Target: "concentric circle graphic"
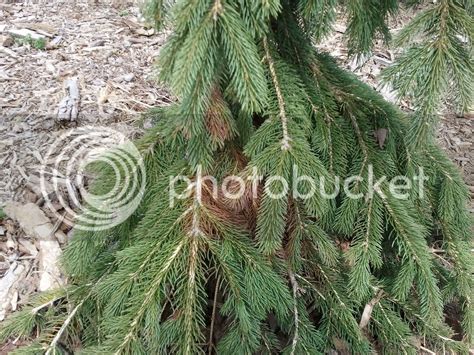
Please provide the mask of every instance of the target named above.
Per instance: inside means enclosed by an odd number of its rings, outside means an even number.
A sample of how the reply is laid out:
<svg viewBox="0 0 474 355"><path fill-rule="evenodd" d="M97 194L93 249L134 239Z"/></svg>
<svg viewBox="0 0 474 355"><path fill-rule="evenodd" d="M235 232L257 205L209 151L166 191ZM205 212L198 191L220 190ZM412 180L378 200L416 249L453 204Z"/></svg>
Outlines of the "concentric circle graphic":
<svg viewBox="0 0 474 355"><path fill-rule="evenodd" d="M49 148L40 170L40 177L41 191L46 205L57 217L70 226L80 230L97 231L109 229L125 221L138 208L144 193L146 181L146 172L142 156L134 144L122 133L107 127L84 126L66 131L55 140ZM89 179L94 182L89 186Z"/></svg>

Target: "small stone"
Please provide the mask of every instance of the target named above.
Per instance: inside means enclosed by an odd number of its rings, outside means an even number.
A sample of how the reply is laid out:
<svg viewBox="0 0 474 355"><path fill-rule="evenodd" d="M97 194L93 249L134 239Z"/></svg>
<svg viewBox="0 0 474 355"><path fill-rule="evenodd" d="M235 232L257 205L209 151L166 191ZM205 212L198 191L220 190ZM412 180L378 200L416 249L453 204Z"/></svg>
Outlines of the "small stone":
<svg viewBox="0 0 474 355"><path fill-rule="evenodd" d="M135 77L133 73L128 73L130 74L126 74L122 76L122 79L127 82L131 82L134 78Z"/></svg>
<svg viewBox="0 0 474 355"><path fill-rule="evenodd" d="M66 243L68 241L68 237L61 231L57 231L55 234L55 236L58 242L62 245Z"/></svg>
<svg viewBox="0 0 474 355"><path fill-rule="evenodd" d="M19 250L24 253L30 255L34 257L38 254L38 251L35 245L29 240L24 238L20 238L19 241Z"/></svg>
<svg viewBox="0 0 474 355"><path fill-rule="evenodd" d="M131 82L134 78L134 74L132 73L126 73L128 74L121 75L115 78L114 80L118 82L123 82L123 81L127 82Z"/></svg>
<svg viewBox="0 0 474 355"><path fill-rule="evenodd" d="M57 48L63 40L63 37L61 36L57 36L51 40L46 46L46 49L50 50L53 49Z"/></svg>
<svg viewBox="0 0 474 355"><path fill-rule="evenodd" d="M13 37L9 35L0 35L0 45L4 47L11 47L14 43L15 42Z"/></svg>
<svg viewBox="0 0 474 355"><path fill-rule="evenodd" d="M97 41L93 41L89 46L90 47L100 47L105 45L105 41L103 40L95 40Z"/></svg>
<svg viewBox="0 0 474 355"><path fill-rule="evenodd" d="M52 61L46 61L45 63L45 67L48 72L54 74L56 71L56 69Z"/></svg>

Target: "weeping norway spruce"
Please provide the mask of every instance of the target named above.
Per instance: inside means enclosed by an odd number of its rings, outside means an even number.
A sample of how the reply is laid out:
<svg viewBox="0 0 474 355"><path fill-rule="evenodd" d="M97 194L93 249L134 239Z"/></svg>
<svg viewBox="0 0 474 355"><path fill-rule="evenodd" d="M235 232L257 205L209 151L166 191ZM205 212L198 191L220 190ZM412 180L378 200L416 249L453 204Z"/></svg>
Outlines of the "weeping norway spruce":
<svg viewBox="0 0 474 355"><path fill-rule="evenodd" d="M126 221L108 230L76 231L61 261L69 282L66 288L41 295L1 325L0 339L27 339L17 353L154 354L321 354L333 351L356 354L383 353L416 353L420 351L467 353L474 336L472 226L466 206L469 194L460 174L435 141L436 121L444 98L455 104L458 113L472 110L473 86L472 40L474 32L471 0L440 0L427 4L393 41L405 51L382 75L386 83L416 106L414 112L404 113L354 76L339 67L331 56L315 49L315 44L329 34L337 12L345 13L348 23L346 37L351 56L367 55L376 39L390 40L386 21L401 6L418 6L421 1L375 0L150 0L145 10L158 24L173 30L160 54L158 66L160 78L178 98L175 104L149 112L155 124L137 144L143 158L146 173L142 178L145 188L140 205ZM93 191L99 193L110 190L114 172L105 166L98 168ZM446 322L447 309L456 309L460 322ZM404 181L404 189L393 189L393 180Z"/></svg>

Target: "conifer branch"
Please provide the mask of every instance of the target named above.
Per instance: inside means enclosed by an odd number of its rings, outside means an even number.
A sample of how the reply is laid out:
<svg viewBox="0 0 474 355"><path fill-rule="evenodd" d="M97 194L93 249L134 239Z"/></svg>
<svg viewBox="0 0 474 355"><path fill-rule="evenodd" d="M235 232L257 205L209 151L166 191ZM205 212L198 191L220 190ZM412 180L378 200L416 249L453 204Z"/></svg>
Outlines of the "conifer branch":
<svg viewBox="0 0 474 355"><path fill-rule="evenodd" d="M91 288L87 295L77 304L71 312L69 312L67 317L59 329L56 333L51 342L47 348L45 355L50 355L51 353L56 354L56 347L63 334L66 330L69 325L76 315L79 310L84 304L92 295L94 290L94 285L88 284L87 286ZM111 267L97 280L96 285L100 283L109 273L111 271ZM38 307L36 307L32 313L35 314L37 313ZM43 307L44 305L40 306Z"/></svg>
<svg viewBox="0 0 474 355"><path fill-rule="evenodd" d="M328 134L328 147L329 165L328 170L330 174L334 175L334 154L333 149L334 149L333 145L332 128L332 120L328 120L327 122Z"/></svg>
<svg viewBox="0 0 474 355"><path fill-rule="evenodd" d="M421 345L420 344L420 349L429 354L433 355L437 355L436 352L432 351L429 349Z"/></svg>
<svg viewBox="0 0 474 355"><path fill-rule="evenodd" d="M72 320L75 316L77 312L83 305L86 300L90 295L91 293L83 299L68 315L68 316L61 326L48 347L45 353L45 355L50 355L53 351L55 354L55 350L58 343L65 330L66 330Z"/></svg>
<svg viewBox="0 0 474 355"><path fill-rule="evenodd" d="M215 22L216 21L217 21L219 15L222 13L223 9L222 3L221 0L215 0L211 11L212 12L212 16Z"/></svg>
<svg viewBox="0 0 474 355"><path fill-rule="evenodd" d="M439 170L445 177L451 181L455 180L454 179L454 178L450 172L446 169L444 169L442 165L439 161L429 150L425 149L424 148L423 152L431 161L437 165Z"/></svg>
<svg viewBox="0 0 474 355"><path fill-rule="evenodd" d="M299 329L299 320L298 303L297 299L299 290L299 288L295 275L291 269L290 269L288 273L289 274L290 282L292 286L293 299L294 305L293 305L294 327L294 331L291 350L290 354L295 355L298 341L299 333L298 335Z"/></svg>
<svg viewBox="0 0 474 355"><path fill-rule="evenodd" d="M154 279L151 283L151 285L145 295L142 303L139 308L137 313L130 324L130 331L127 333L122 342L114 353L114 355L120 355L121 353L129 343L136 335L136 333L139 328L141 319L142 319L152 301L154 296L158 291L164 278L171 267L180 254L187 242L187 238L182 238L181 240L170 255L161 268Z"/></svg>
<svg viewBox="0 0 474 355"><path fill-rule="evenodd" d="M241 291L239 287L239 283L234 274L229 268L226 262L221 257L214 244L207 240L205 241L212 252L219 262L219 266L222 270L224 276L223 276L225 280L228 284L235 298L240 302L241 300Z"/></svg>
<svg viewBox="0 0 474 355"><path fill-rule="evenodd" d="M291 43L291 47L302 72L306 74L308 70L312 74L313 82L310 83L318 88L318 92L322 92L320 87L319 78L317 76L318 69L315 63L305 63L309 60L314 60L313 56L310 56L303 61L303 56L300 52L297 45L288 30L288 22L286 16L284 18L287 25L285 28L285 32L287 39ZM324 113L324 120L326 124L328 132L328 144L329 166L328 170L332 174L334 174L334 158L333 149L332 132L331 128L333 121L332 117L329 114L326 104L323 99L321 102L322 110ZM309 104L314 116L317 117L320 110L317 106L312 97L309 95L308 90L304 90L304 94Z"/></svg>
<svg viewBox="0 0 474 355"><path fill-rule="evenodd" d="M374 205L373 197L369 199L368 204L367 223L367 229L365 234L365 238L362 244L364 251L365 254L367 254L369 247L370 240L371 224L373 220L372 214L372 210Z"/></svg>
<svg viewBox="0 0 474 355"><path fill-rule="evenodd" d="M216 284L214 294L212 312L211 317L211 321L209 335L209 350L207 354L212 355L213 342L214 328L216 315L217 307L217 300L219 288L220 280L220 276L218 276L216 282Z"/></svg>
<svg viewBox="0 0 474 355"><path fill-rule="evenodd" d="M190 238L188 263L188 274L185 292L185 298L183 314L184 314L185 336L185 352L183 353L189 354L193 353L193 347L196 346L194 337L196 334L196 329L193 329L193 324L196 320L197 316L194 307L198 299L196 278L196 274L198 266L198 261L199 241L201 237L205 237L204 233L201 229L201 213L200 209L202 208L202 182L199 177L195 185L195 190L193 200L193 207L192 224L188 234L189 239Z"/></svg>
<svg viewBox="0 0 474 355"><path fill-rule="evenodd" d="M382 290L379 290L374 298L371 299L366 305L362 314L361 319L359 323L359 327L362 329L366 328L369 323L374 307L378 304L382 297L383 297L384 293Z"/></svg>
<svg viewBox="0 0 474 355"><path fill-rule="evenodd" d="M421 302L421 310L425 318L436 323L440 321L442 313L442 305L440 292L430 266L431 260L428 253L426 242L423 237L424 230L417 230L418 235L407 229L408 223L415 223L406 219L402 221L396 212L401 209L392 207L392 206L384 193L379 188L374 190L380 197L384 205L392 220L396 233L400 238L401 244L408 260L413 259L418 267L416 271L423 280L423 282L420 286Z"/></svg>
<svg viewBox="0 0 474 355"><path fill-rule="evenodd" d="M328 132L328 145L329 167L328 169L331 174L334 174L334 158L333 135L332 127L333 123L333 119L330 115L326 104L323 100L321 104L324 114L324 119L326 123ZM321 88L319 83L319 79L316 74L317 70L316 66L313 63L311 66L311 71L315 80L314 81L314 86L315 84L318 88L321 93ZM308 94L308 100L309 100L314 114L317 115L318 111L312 100Z"/></svg>
<svg viewBox="0 0 474 355"><path fill-rule="evenodd" d="M312 283L302 276L298 274L295 274L296 277L301 280L315 292L316 292L321 299L326 301L326 297L312 284L314 283Z"/></svg>
<svg viewBox="0 0 474 355"><path fill-rule="evenodd" d="M393 331L397 336L400 341L400 343L404 345L404 347L410 347L412 346L408 343L403 335L399 333L397 328L393 323L390 318L387 314L385 309L381 302L377 302L375 306L376 307L380 309L385 319L390 326L390 331ZM404 349L404 353L407 354L407 353Z"/></svg>
<svg viewBox="0 0 474 355"><path fill-rule="evenodd" d="M347 113L349 117L357 139L359 146L362 151L363 155L363 159L359 173L359 176L362 176L363 173L367 167L367 166L369 162L369 152L365 141L363 137L362 132L358 124L356 119L352 113L348 111ZM355 183L354 187L354 191L358 191L361 181L358 179Z"/></svg>
<svg viewBox="0 0 474 355"><path fill-rule="evenodd" d="M316 75L317 69L316 65L314 63L310 63L309 68L307 67L299 50L288 30L288 21L285 15L284 20L287 25L285 28L285 33L287 40L291 42L291 47L298 63L303 73L309 69L312 74L313 78L315 79L313 85L315 85L321 93L319 81ZM333 147L331 125L333 120L328 113L326 105L324 101L322 101L322 108L324 112L324 117L327 127L328 131L329 169L328 169L331 174L334 174L334 166ZM319 110L317 106L313 101L307 90L304 90L304 94L308 102L315 117L319 114ZM313 7L309 2L304 6ZM313 59L312 56L309 58Z"/></svg>
<svg viewBox="0 0 474 355"><path fill-rule="evenodd" d="M396 40L396 46L403 46L412 45L396 60L395 64L383 71L383 77L386 82L390 82L401 97L410 97L414 103L416 111L409 129L409 144L415 148L425 145L435 138L438 112L445 94L457 104L457 108L465 111L471 106L474 89L471 78L474 70L470 54L474 31L472 16L468 14L467 6L456 0L440 0L432 7L425 10L414 19L401 31Z"/></svg>
<svg viewBox="0 0 474 355"><path fill-rule="evenodd" d="M186 288L185 299L184 319L185 329L185 354L193 354L193 347L196 345L194 341L195 329L193 329L193 323L195 320L196 315L194 309L194 305L197 301L198 296L196 291L196 273L198 258L199 237L203 234L200 230L197 235L193 227L191 234L190 250L188 262L189 267L188 270L188 276Z"/></svg>
<svg viewBox="0 0 474 355"><path fill-rule="evenodd" d="M382 219L377 211L378 206L375 199L378 199L378 196L373 196L367 199L367 207L359 219L358 223L355 227L354 238L350 249L347 253L347 258L352 266L350 273L349 288L353 294L362 298L370 293L372 275L370 269L371 266L378 267L381 263L381 242L383 235L381 223Z"/></svg>
<svg viewBox="0 0 474 355"><path fill-rule="evenodd" d="M277 97L279 109L279 116L281 121L283 134L282 145L282 150L287 150L291 148L290 143L291 139L288 132L288 120L285 107L285 103L276 72L274 62L269 49L268 42L266 36L263 39L263 44L265 52L266 59L269 66L270 73L272 78L273 86L274 86Z"/></svg>
<svg viewBox="0 0 474 355"><path fill-rule="evenodd" d="M338 302L344 309L348 309L348 308L345 302L344 303L341 297L335 288L334 289L333 283L329 278L327 274L323 269L322 267L318 266L319 271L320 271L327 283L327 284L336 297Z"/></svg>
<svg viewBox="0 0 474 355"><path fill-rule="evenodd" d="M162 245L161 243L156 243L155 247L150 250L146 257L138 268L131 274L130 275L130 280L136 279L139 275L140 276L144 269L149 265L150 261L157 252L161 249ZM193 207L189 207L189 208L185 210L173 224L168 232L168 233L178 224L185 218L187 217L187 215L193 211Z"/></svg>
<svg viewBox="0 0 474 355"><path fill-rule="evenodd" d="M60 297L56 297L49 301L38 306L33 308L31 311L31 313L35 315L41 310L45 308L53 306L54 303L59 300L63 299L66 296L58 296Z"/></svg>

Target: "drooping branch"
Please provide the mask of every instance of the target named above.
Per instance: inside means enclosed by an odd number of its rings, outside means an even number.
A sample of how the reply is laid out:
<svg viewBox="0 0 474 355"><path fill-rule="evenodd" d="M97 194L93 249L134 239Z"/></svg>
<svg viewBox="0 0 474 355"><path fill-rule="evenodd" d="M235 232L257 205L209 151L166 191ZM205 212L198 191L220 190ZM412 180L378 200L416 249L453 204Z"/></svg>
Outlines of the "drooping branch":
<svg viewBox="0 0 474 355"><path fill-rule="evenodd" d="M281 121L283 133L282 146L282 150L287 150L291 148L290 143L291 139L288 132L288 120L285 107L285 102L282 94L278 77L276 73L274 61L270 53L268 42L266 36L263 41L266 59L268 64L273 83L277 97L279 109L279 117Z"/></svg>

